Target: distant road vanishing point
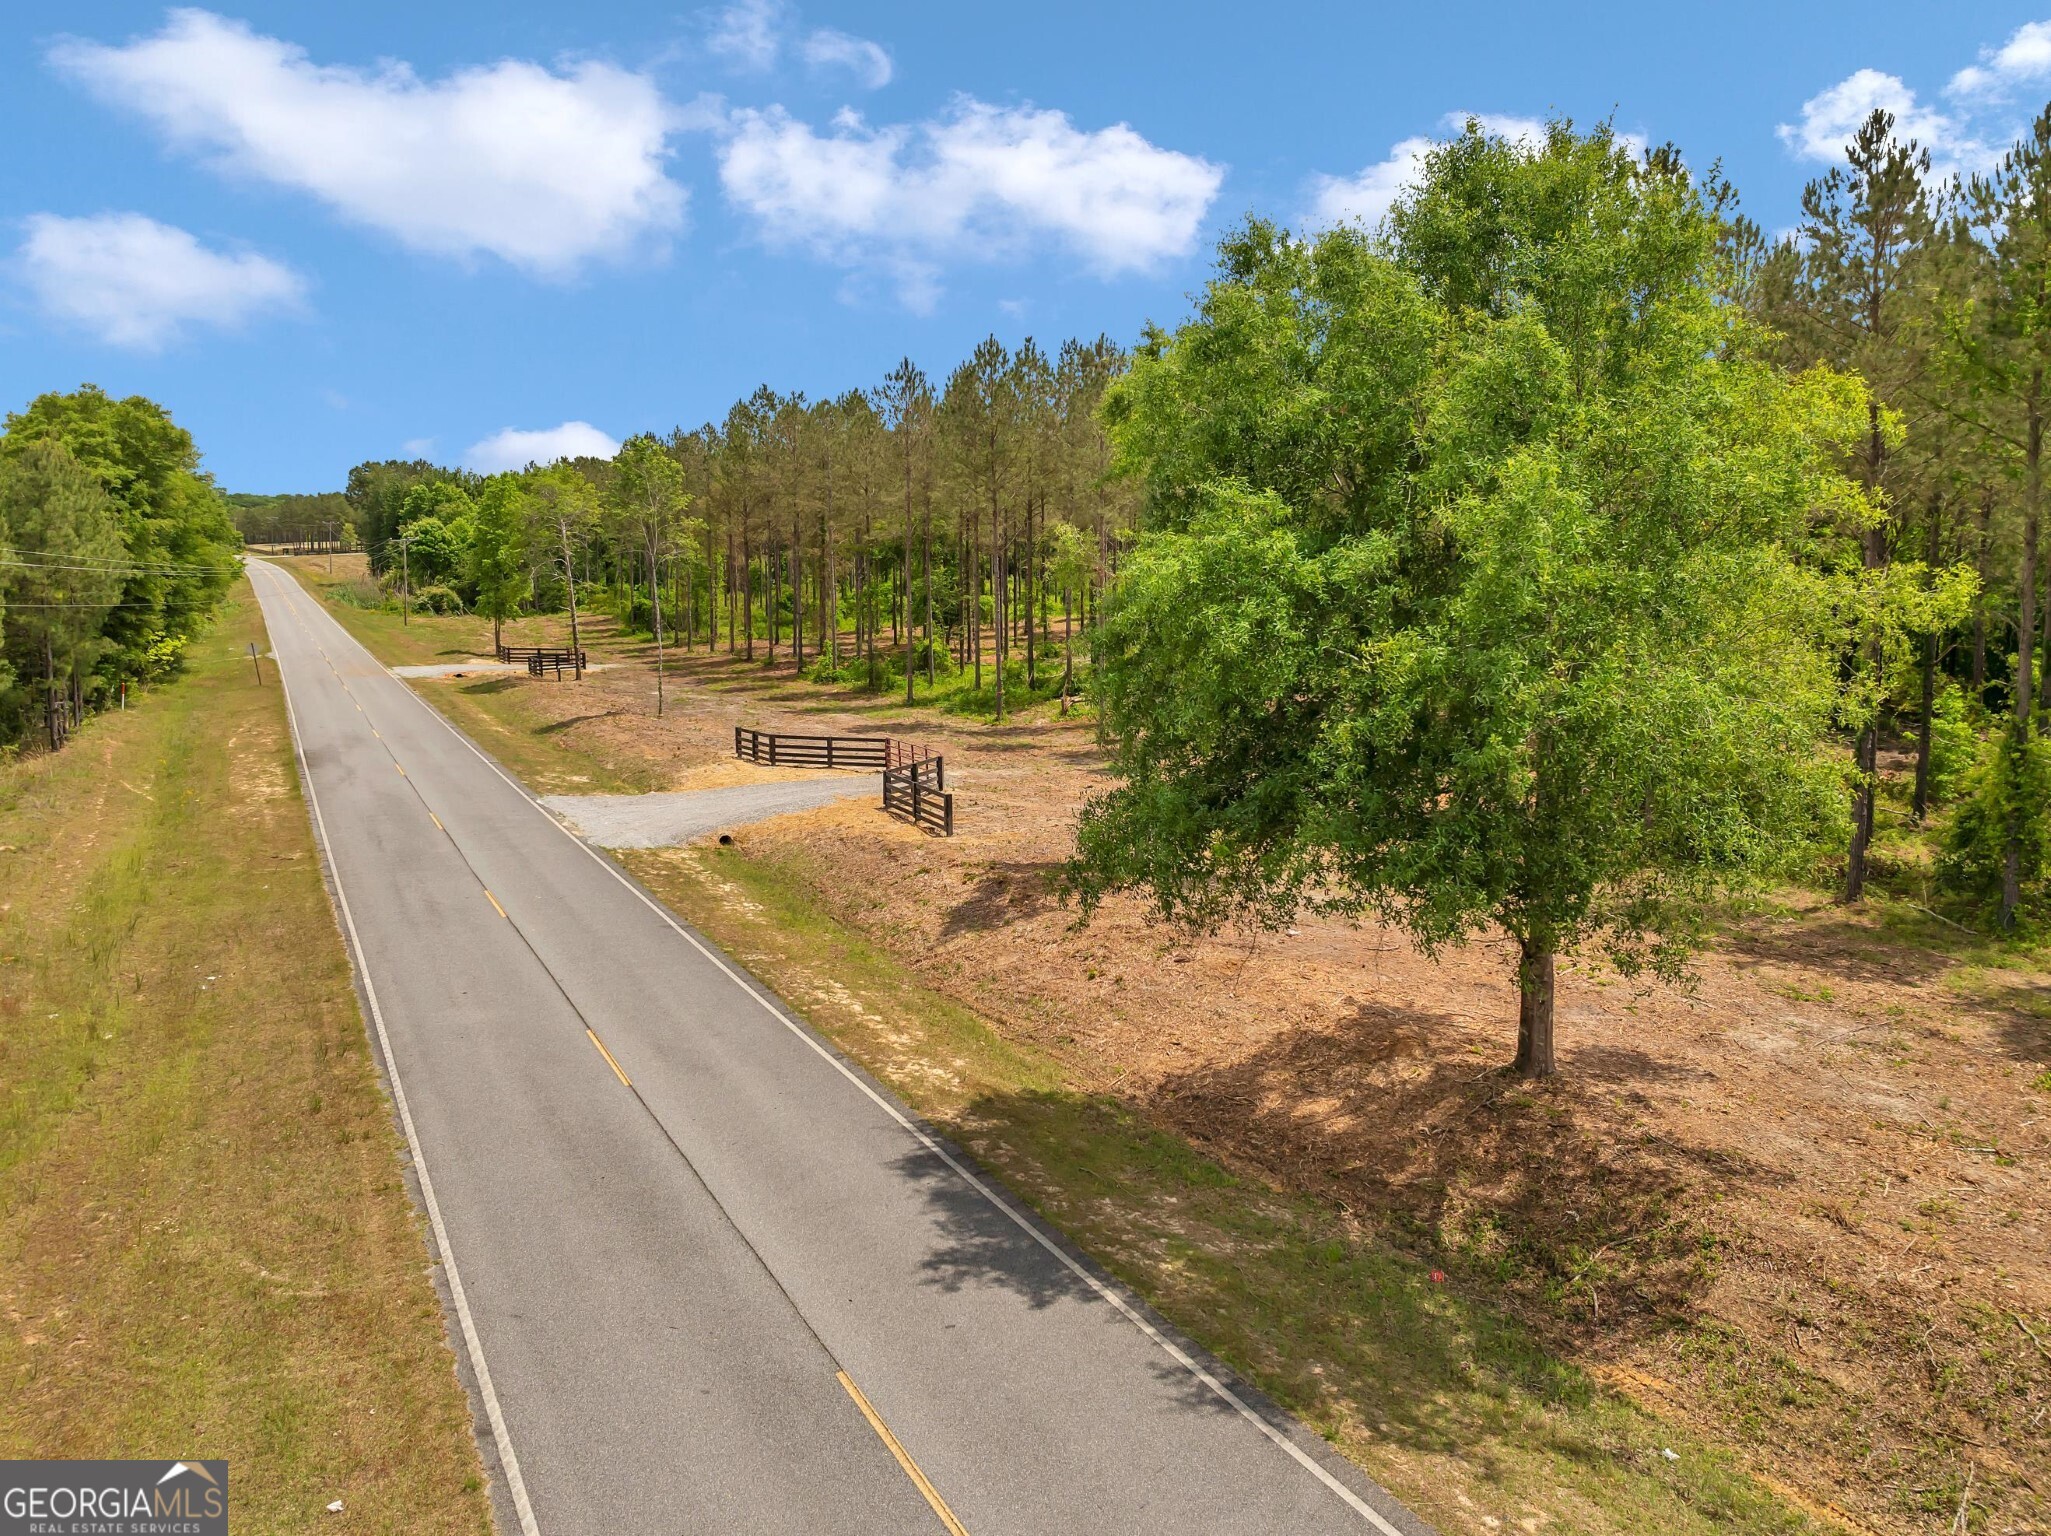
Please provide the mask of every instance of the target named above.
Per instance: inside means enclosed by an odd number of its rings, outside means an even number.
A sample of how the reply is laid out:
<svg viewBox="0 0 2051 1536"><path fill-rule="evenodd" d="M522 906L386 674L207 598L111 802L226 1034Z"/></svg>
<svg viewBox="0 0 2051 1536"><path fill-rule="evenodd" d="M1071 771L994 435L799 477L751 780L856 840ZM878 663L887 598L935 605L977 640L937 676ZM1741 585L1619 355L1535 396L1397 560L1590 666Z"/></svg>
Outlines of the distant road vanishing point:
<svg viewBox="0 0 2051 1536"><path fill-rule="evenodd" d="M249 562L285 685L316 825L440 1260L453 1337L477 1408L502 1526L528 1535L954 1533L972 1536L1222 1536L1422 1533L1428 1529L1300 1426L1267 1406L1089 1266L726 959L563 827L361 647L287 573Z"/></svg>

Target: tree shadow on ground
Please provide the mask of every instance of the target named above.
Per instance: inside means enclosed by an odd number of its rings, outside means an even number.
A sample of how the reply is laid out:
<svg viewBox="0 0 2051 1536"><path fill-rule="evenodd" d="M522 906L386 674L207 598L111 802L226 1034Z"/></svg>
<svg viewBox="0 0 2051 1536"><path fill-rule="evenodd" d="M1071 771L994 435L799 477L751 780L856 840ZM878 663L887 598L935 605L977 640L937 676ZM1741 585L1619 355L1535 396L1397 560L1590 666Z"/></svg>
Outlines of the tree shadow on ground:
<svg viewBox="0 0 2051 1536"><path fill-rule="evenodd" d="M2011 1056L2024 1063L2051 1063L2051 984L2042 981L2004 980L1966 999L1966 1004L1991 1017L2000 1046Z"/></svg>
<svg viewBox="0 0 2051 1536"><path fill-rule="evenodd" d="M459 690L468 696L491 695L505 692L520 686L520 679L512 676L500 675L476 681L465 681Z"/></svg>
<svg viewBox="0 0 2051 1536"><path fill-rule="evenodd" d="M1061 863L1055 860L995 861L981 868L967 896L948 910L941 929L942 938L951 938L970 933L991 931L1036 918L1060 903L1058 879Z"/></svg>
<svg viewBox="0 0 2051 1536"><path fill-rule="evenodd" d="M964 1107L951 1124L977 1158L1034 1192L1032 1206L1119 1279L1133 1283L1170 1323L1195 1335L1229 1367L1297 1413L1345 1416L1412 1452L1486 1460L1491 1443L1542 1441L1547 1453L1621 1475L1615 1447L1590 1440L1587 1422L1557 1418L1557 1409L1586 1409L1597 1393L1587 1376L1562 1366L1534 1330L1502 1305L1498 1275L1476 1265L1444 1284L1402 1223L1367 1225L1326 1187L1309 1191L1256 1176L1235 1147L1160 1127L1130 1106L1067 1091L986 1092ZM984 1287L1008 1291L1036 1310L1071 1303L1110 1309L1107 1302L932 1154L921 1151L902 1158L898 1171L917 1185L935 1220L935 1242L920 1264L926 1282L951 1294ZM1202 1382L1164 1355L1158 1379L1191 1412L1230 1411ZM1182 1084L1180 1098L1206 1097L1219 1084ZM1431 1016L1418 1014L1404 1028L1432 1028Z"/></svg>
<svg viewBox="0 0 2051 1536"><path fill-rule="evenodd" d="M533 735L544 736L558 734L580 724L617 716L621 712L611 709L606 709L588 713L566 717L533 728Z"/></svg>
<svg viewBox="0 0 2051 1536"><path fill-rule="evenodd" d="M1740 1154L1647 1135L1635 1125L1636 1086L1698 1077L1652 1055L1631 1050L1566 1049L1559 1080L1532 1085L1481 1058L1460 1063L1437 1056L1431 1036L1451 1030L1453 1020L1427 1010L1361 1002L1327 1022L1277 1035L1245 1055L1163 1075L1133 1101L1148 1119L1283 1187L1337 1202L1346 1211L1376 1213L1447 1261L1474 1266L1519 1295L1607 1331L1654 1325L1687 1312L1712 1278L1699 1204L1706 1192L1784 1177Z"/></svg>
<svg viewBox="0 0 2051 1536"><path fill-rule="evenodd" d="M1846 980L1891 985L1912 984L1942 973L1955 962L1941 950L1907 942L1863 920L1833 911L1790 920L1747 923L1731 933L1721 947L1735 963L1763 962L1834 975Z"/></svg>

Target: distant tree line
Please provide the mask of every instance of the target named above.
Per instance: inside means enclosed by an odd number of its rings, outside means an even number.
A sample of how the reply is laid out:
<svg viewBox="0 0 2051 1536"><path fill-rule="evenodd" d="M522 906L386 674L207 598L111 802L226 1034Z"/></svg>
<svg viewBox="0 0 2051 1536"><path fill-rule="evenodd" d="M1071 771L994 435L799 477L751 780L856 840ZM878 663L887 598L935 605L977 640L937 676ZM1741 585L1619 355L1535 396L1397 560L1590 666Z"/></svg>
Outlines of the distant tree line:
<svg viewBox="0 0 2051 1536"><path fill-rule="evenodd" d="M1093 624L1137 506L1129 486L1109 476L1111 453L1099 407L1127 359L1108 339L1064 344L1052 357L1029 340L1012 352L992 337L937 385L907 359L876 387L818 401L761 387L714 423L631 440L613 460L580 459L487 478L418 461L365 463L352 470L345 495L381 585L426 608L469 607L501 621L517 612L602 608L628 627L682 647L714 648L878 689L956 686L1000 716L1010 704L1076 689L1076 634Z"/></svg>
<svg viewBox="0 0 2051 1536"><path fill-rule="evenodd" d="M158 404L138 396L117 400L90 384L71 394L45 394L6 418L0 436L0 747L38 735L54 748L86 712L109 705L123 687L163 677L176 669L185 646L209 621L238 569L239 538L222 495L202 468L193 440Z"/></svg>
<svg viewBox="0 0 2051 1536"><path fill-rule="evenodd" d="M226 498L236 528L245 543L256 545L299 545L331 543L344 548L353 548L356 540L352 509L343 492L329 492L313 494L271 494L230 493Z"/></svg>

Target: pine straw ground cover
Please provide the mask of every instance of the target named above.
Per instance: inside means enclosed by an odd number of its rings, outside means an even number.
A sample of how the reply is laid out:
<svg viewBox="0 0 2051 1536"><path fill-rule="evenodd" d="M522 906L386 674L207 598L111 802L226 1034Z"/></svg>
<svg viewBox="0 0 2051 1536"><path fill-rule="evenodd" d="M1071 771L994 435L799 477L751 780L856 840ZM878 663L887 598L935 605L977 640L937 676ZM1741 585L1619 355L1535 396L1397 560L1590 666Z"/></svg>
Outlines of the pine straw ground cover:
<svg viewBox="0 0 2051 1536"><path fill-rule="evenodd" d="M429 1271L429 1256L401 1179L400 1144L375 1075L342 944L324 890L274 671L260 688L243 648L265 632L245 582L214 629L193 645L186 675L88 723L61 753L0 761L0 1457L227 1457L236 1530L482 1533L491 1529L482 1472Z"/></svg>
<svg viewBox="0 0 2051 1536"><path fill-rule="evenodd" d="M1484 945L1428 962L1397 934L1307 921L1288 934L1188 939L1117 903L1080 930L1054 884L1080 802L1104 779L1089 725L1042 710L1000 729L880 701L701 652L676 663L667 718L656 722L646 649L595 625L589 643L623 665L575 685L451 682L422 685L458 722L545 788L679 787L728 768L732 727L894 732L947 751L960 836L932 839L853 801L737 830L735 846L631 855L630 866L999 1169L1096 1254L1448 1530L1798 1530L2019 1532L2051 1529L2051 1294L2045 1170L2051 1143L2051 983L2039 955L1985 945L1893 898L1851 913L1798 889L1730 912L1691 989L1629 983L1591 964L1561 974L1561 1079L1534 1089L1505 1074L1515 1018L1508 951ZM481 625L451 618L433 632L458 650Z"/></svg>

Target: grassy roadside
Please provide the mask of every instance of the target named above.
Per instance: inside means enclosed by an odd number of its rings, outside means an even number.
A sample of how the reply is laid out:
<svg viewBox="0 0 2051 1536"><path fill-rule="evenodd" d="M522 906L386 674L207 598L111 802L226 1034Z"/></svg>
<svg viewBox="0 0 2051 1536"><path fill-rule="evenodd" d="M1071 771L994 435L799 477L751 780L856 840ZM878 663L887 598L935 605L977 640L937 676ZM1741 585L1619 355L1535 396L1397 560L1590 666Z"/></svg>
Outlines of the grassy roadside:
<svg viewBox="0 0 2051 1536"><path fill-rule="evenodd" d="M211 1456L230 1460L237 1529L286 1532L336 1527L325 1506L340 1498L347 1523L383 1532L489 1532L483 1477L390 1122L322 881L274 671L258 686L244 648L265 634L247 583L237 586L219 625L192 648L184 677L89 725L62 754L0 764L0 1388L0 1457Z"/></svg>
<svg viewBox="0 0 2051 1536"><path fill-rule="evenodd" d="M624 862L666 901L752 968L831 1038L982 1159L1073 1238L1181 1326L1301 1416L1444 1531L1795 1532L1838 1528L1828 1511L1807 1511L1758 1482L1725 1452L1637 1407L1613 1389L1560 1362L1484 1297L1433 1278L1428 1264L1329 1204L1291 1197L1233 1173L1108 1098L1080 1091L1058 1060L1008 1037L959 1003L919 984L902 964L836 919L801 859L764 856L744 836L733 849L683 849L625 855ZM563 754L556 734L523 707L520 689L441 684L422 692L530 783L554 789L573 777L603 789L605 766ZM330 610L381 657L421 659L469 641L477 620L417 620L395 646L396 617L333 606Z"/></svg>

